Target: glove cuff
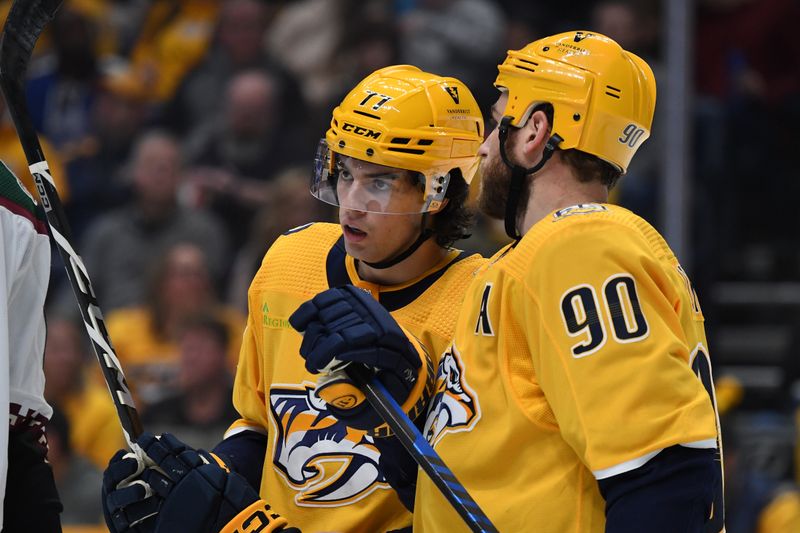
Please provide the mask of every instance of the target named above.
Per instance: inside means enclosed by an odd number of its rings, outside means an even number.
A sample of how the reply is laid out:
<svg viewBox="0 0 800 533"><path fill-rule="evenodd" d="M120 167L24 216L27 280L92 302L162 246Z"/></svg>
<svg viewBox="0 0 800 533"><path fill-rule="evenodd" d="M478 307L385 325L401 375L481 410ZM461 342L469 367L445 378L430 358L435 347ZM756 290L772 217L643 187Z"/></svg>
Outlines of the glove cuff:
<svg viewBox="0 0 800 533"><path fill-rule="evenodd" d="M243 531L257 531L261 533L281 532L288 525L288 521L272 510L269 504L263 500L258 500L243 510L222 528L219 533L237 533Z"/></svg>
<svg viewBox="0 0 800 533"><path fill-rule="evenodd" d="M434 382L435 375L431 358L424 346L415 337L404 330L422 360L418 373L417 381L402 406L403 411L407 413L411 421L416 421L418 417L424 414L427 410L429 401L433 394L435 380ZM367 435L372 437L383 438L392 436L394 434L389 425L385 423L372 429L367 431Z"/></svg>

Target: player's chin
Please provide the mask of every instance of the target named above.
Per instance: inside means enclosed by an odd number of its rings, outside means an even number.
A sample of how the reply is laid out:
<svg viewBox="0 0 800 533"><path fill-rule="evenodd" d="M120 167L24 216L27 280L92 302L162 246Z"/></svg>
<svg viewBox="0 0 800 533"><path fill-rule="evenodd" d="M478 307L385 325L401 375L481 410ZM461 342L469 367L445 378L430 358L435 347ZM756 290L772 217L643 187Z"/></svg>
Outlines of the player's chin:
<svg viewBox="0 0 800 533"><path fill-rule="evenodd" d="M365 243L364 241L354 242L344 239L344 246L347 254L358 260L370 262L369 244Z"/></svg>

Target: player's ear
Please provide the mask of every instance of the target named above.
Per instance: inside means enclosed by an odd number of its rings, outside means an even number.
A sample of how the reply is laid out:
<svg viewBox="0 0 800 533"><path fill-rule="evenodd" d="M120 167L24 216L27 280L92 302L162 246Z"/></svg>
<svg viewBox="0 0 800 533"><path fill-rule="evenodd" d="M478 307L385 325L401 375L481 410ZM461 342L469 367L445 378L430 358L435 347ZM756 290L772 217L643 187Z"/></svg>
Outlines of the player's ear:
<svg viewBox="0 0 800 533"><path fill-rule="evenodd" d="M549 137L549 122L545 113L541 110L535 110L525 124L520 129L519 135L522 141L522 149L524 156L527 161L536 162L540 157L540 155Z"/></svg>

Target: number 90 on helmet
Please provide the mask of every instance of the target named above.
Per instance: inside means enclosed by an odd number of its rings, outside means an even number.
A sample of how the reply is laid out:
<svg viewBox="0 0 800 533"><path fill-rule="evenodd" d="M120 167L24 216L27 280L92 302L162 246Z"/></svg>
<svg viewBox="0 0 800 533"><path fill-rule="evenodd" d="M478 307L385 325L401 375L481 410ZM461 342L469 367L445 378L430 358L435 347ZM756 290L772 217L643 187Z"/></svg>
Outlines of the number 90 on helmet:
<svg viewBox="0 0 800 533"><path fill-rule="evenodd" d="M430 74L410 65L399 65L381 69L368 76L353 89L334 110L330 126L318 149L311 184L311 193L320 200L346 209L391 214L423 213L438 210L444 202L448 184L456 171L469 184L476 174L479 162L477 151L483 140L483 118L478 105L468 88L457 79Z"/></svg>

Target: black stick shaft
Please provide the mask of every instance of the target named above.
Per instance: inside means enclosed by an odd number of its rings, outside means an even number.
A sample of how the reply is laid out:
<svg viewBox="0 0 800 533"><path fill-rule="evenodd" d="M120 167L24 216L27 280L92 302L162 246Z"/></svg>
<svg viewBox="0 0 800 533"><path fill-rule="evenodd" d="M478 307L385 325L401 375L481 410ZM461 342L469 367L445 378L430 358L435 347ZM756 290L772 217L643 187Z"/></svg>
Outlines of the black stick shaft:
<svg viewBox="0 0 800 533"><path fill-rule="evenodd" d="M34 46L45 26L54 16L63 0L15 0L7 18L0 43L0 85L36 184L40 202L46 212L51 238L55 244L65 265L69 280L77 300L82 318L118 413L122 427L129 444L142 432L142 427L119 361L112 346L86 267L72 245L71 231L28 110L23 83Z"/></svg>

